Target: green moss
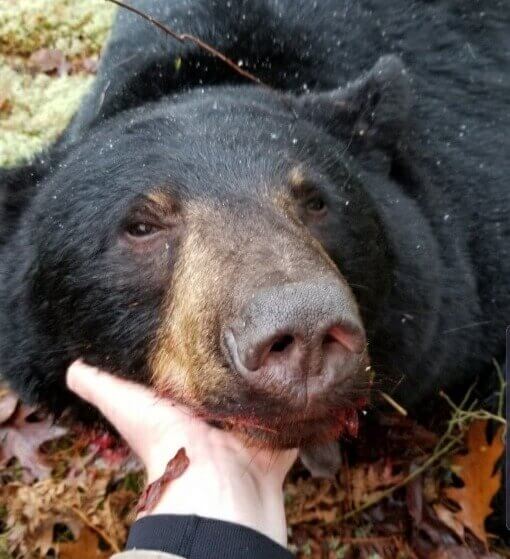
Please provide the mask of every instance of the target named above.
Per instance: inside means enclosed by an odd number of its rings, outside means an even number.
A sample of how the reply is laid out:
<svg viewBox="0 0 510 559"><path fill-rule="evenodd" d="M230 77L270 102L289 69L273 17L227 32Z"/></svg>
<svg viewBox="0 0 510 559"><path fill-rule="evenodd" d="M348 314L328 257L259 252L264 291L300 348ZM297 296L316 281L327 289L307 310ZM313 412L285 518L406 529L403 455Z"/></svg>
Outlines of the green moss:
<svg viewBox="0 0 510 559"><path fill-rule="evenodd" d="M8 548L8 543L7 534L3 533L4 534L0 534L0 559L12 559L12 555L9 553Z"/></svg>
<svg viewBox="0 0 510 559"><path fill-rule="evenodd" d="M99 52L106 38L115 10L114 5L104 0L0 0L0 52L6 54L29 55L42 47L59 49L68 56L88 56Z"/></svg>
<svg viewBox="0 0 510 559"><path fill-rule="evenodd" d="M28 158L54 140L65 127L76 110L82 97L93 80L93 76L82 74L58 77L41 74L31 75L22 59L41 48L57 48L69 58L94 56L99 53L107 37L115 9L113 5L105 0L0 0L0 166L8 166Z"/></svg>
<svg viewBox="0 0 510 559"><path fill-rule="evenodd" d="M67 124L78 106L81 99L94 77L83 75L52 77L42 74L32 75L14 70L0 60L0 90L7 101L7 107L0 111L0 166L8 166L27 158L55 139Z"/></svg>

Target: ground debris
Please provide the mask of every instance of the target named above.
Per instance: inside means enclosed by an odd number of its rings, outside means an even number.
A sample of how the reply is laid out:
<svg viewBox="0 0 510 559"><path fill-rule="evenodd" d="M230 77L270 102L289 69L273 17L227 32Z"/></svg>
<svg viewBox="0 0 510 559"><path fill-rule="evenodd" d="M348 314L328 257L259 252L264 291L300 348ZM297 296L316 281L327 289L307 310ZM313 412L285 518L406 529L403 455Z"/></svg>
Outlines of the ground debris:
<svg viewBox="0 0 510 559"><path fill-rule="evenodd" d="M44 479L50 475L51 469L45 462L44 457L39 450L42 444L48 441L60 438L66 434L67 430L60 426L54 425L51 417L39 417L33 408L17 402L11 394L4 394L0 401L0 414L8 418L0 426L0 438L1 442L0 453L0 465L5 466L12 460L16 459L23 480L27 482L35 478Z"/></svg>
<svg viewBox="0 0 510 559"><path fill-rule="evenodd" d="M173 481L181 476L185 472L188 467L190 462L187 456L184 448L180 448L174 457L170 459L162 476L153 482L149 484L143 492L136 507L136 513L146 512L150 512L156 505L160 499L165 488Z"/></svg>
<svg viewBox="0 0 510 559"><path fill-rule="evenodd" d="M501 556L489 551L494 538L488 539L483 523L490 512L490 500L501 484L499 474L494 475L494 467L502 452L501 433L496 430L491 438L486 438L486 427L495 421L477 419L481 413L458 408L454 410L443 434L433 432L397 412L369 414L361 424L359 439L342 444L342 468L333 479L313 479L299 462L290 474L285 487L285 501L288 521L290 547L299 558L334 559L406 559L495 559ZM129 527L135 518L136 503L147 510L158 500L162 484L153 484L143 493L144 477L141 466L125 445L109 433L77 426L64 416L62 425L54 425L48 417L24 405L9 391L0 388L0 430L11 430L0 446L4 459L0 479L0 549L4 546L12 559L73 558L102 559L123 548ZM183 449L169 463L167 471L170 481L185 471L188 461ZM12 452L13 440L28 438L30 452ZM452 482L452 470L465 485L458 487ZM379 445L372 445L375 435ZM497 541L499 551L505 547Z"/></svg>
<svg viewBox="0 0 510 559"><path fill-rule="evenodd" d="M501 426L493 437L491 443L487 439L487 421L474 421L467 432L466 452L453 456L450 469L462 480L463 487L448 487L444 492L446 497L458 505L459 510L452 512L452 522L457 521L463 528L467 528L480 540L487 545L488 541L488 536L484 526L485 520L492 512L491 502L501 485L501 469L497 468L497 464L503 454L504 446L502 439L503 428ZM457 526L456 532L464 539L464 532Z"/></svg>

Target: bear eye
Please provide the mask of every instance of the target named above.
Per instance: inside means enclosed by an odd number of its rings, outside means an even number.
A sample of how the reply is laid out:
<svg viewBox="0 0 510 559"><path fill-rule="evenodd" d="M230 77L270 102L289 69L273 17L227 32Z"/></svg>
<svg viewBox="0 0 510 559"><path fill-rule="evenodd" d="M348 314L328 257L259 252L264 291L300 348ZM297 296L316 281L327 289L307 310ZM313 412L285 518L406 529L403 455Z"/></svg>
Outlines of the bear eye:
<svg viewBox="0 0 510 559"><path fill-rule="evenodd" d="M323 214L326 209L326 204L324 200L320 197L316 196L316 197L311 198L306 202L305 207L307 212L311 214L316 215Z"/></svg>
<svg viewBox="0 0 510 559"><path fill-rule="evenodd" d="M126 232L133 237L140 238L147 237L153 235L159 231L158 227L152 224L144 222L138 222L130 224L126 227Z"/></svg>

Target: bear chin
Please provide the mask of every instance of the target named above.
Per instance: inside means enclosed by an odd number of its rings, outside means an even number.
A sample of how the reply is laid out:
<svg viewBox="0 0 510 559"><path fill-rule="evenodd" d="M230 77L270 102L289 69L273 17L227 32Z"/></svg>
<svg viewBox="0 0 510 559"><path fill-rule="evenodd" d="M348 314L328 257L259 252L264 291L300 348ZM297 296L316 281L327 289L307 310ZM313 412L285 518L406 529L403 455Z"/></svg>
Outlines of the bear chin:
<svg viewBox="0 0 510 559"><path fill-rule="evenodd" d="M224 429L231 431L244 440L247 445L255 448L278 449L300 448L325 445L342 437L352 438L357 436L359 424L359 411L366 405L366 400L360 400L357 408L345 408L323 417L305 418L287 416L283 422L281 418L271 421L253 417L247 418L241 417L224 420L212 420L210 423Z"/></svg>

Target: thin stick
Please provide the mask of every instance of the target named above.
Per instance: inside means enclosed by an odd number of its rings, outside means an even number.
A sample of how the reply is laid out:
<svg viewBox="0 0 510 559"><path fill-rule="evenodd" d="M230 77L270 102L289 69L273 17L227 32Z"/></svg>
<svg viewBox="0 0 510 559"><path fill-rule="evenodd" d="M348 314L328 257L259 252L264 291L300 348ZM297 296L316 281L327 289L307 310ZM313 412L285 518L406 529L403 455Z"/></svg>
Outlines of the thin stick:
<svg viewBox="0 0 510 559"><path fill-rule="evenodd" d="M260 85L271 89L271 87L263 82L256 76L248 71L241 68L232 60L212 46L206 43L197 37L187 33L178 34L160 21L154 18L150 15L139 10L119 0L107 0L143 18L173 38L181 43L190 42L194 44L207 53L219 59L237 73L249 80Z"/></svg>
<svg viewBox="0 0 510 559"><path fill-rule="evenodd" d="M398 483L391 487L377 494L377 496L367 501L355 509L337 518L338 523L344 521L357 515L361 512L369 508L408 484L439 461L440 459L462 443L467 426L475 414L481 412L472 412L472 405L466 410L462 409L467 403L474 387L474 384L468 390L460 406L456 406L446 394L442 392L440 394L452 407L453 411L453 415L449 422L446 430L437 443L431 456ZM456 427L460 429L459 435L455 436L453 432Z"/></svg>
<svg viewBox="0 0 510 559"><path fill-rule="evenodd" d="M498 416L504 417L503 411L505 398L505 393L506 383L500 366L497 360L493 359L494 366L495 366L499 381L500 385L500 390L498 402Z"/></svg>
<svg viewBox="0 0 510 559"><path fill-rule="evenodd" d="M111 550L116 553L120 553L121 549L113 539L108 536L102 529L94 525L92 521L79 509L76 507L71 507L71 509L80 519L87 527L95 532L110 546Z"/></svg>
<svg viewBox="0 0 510 559"><path fill-rule="evenodd" d="M467 410L462 409L467 402L467 398L465 397L462 403L458 406L454 403L448 395L441 390L439 394L455 412L455 416L450 420L454 424L463 424L467 421L480 420L492 420L506 426L507 422L498 409L498 414L494 414L484 409L472 411L472 406ZM472 386L469 391L468 396L471 392L473 387Z"/></svg>
<svg viewBox="0 0 510 559"><path fill-rule="evenodd" d="M408 414L407 410L402 406L399 404L389 395L385 392L381 391L379 393L383 399L399 413L404 416L407 416Z"/></svg>
<svg viewBox="0 0 510 559"><path fill-rule="evenodd" d="M359 514L361 512L393 494L396 490L405 486L417 477L446 454L460 442L460 439L454 439L445 445L440 451L433 455L420 466L407 476L400 482L386 490L378 493L376 497L369 500L357 508L336 519L339 522L344 521Z"/></svg>

